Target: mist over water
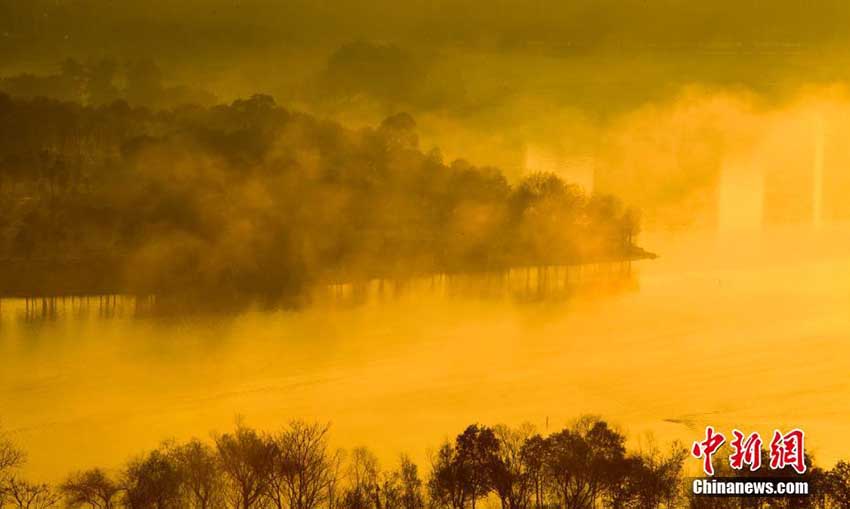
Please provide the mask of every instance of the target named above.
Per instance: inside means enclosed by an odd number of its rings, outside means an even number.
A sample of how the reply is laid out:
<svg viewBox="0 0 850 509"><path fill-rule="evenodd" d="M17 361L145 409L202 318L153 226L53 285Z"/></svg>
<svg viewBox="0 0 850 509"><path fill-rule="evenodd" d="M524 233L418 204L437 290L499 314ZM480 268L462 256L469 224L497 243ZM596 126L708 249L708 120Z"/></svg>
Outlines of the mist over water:
<svg viewBox="0 0 850 509"><path fill-rule="evenodd" d="M579 267L519 268L500 273L440 275L318 287L296 306L257 308L220 314L172 311L149 300L118 296L52 300L4 300L0 306L0 403L2 424L29 452L28 473L56 481L68 472L98 464L112 467L167 438L183 439L230 428L238 415L259 428L273 429L293 417L332 422L336 446L370 445L386 462L405 450L424 465L430 447L470 422L518 424L529 420L541 430L555 429L580 414L597 413L628 430L630 440L692 441L706 424L771 433L774 428L802 427L808 433L807 446L825 466L843 456L848 427L840 411L850 397L847 379L850 326L850 209L843 198L850 189L850 153L842 143L850 108L842 87L804 91L782 104L766 104L750 94L687 89L675 98L633 110L606 123L565 122L561 138L535 138L526 145L520 171L548 170L591 191L610 192L641 208L645 227L638 243L661 258L630 263ZM570 137L575 125L593 134Z"/></svg>
<svg viewBox="0 0 850 509"><path fill-rule="evenodd" d="M29 451L28 471L40 478L58 480L68 472L93 465L118 466L129 457L168 438L182 439L230 428L238 415L254 426L271 429L294 417L333 422L335 444L345 447L367 444L388 462L401 450L426 463L429 448L469 422L518 424L529 420L541 430L556 428L580 414L597 413L628 430L630 440L692 441L706 424L770 432L775 428L803 427L808 433L808 446L822 464L830 464L844 454L843 439L850 430L839 412L850 396L846 379L850 322L850 210L843 199L850 185L850 153L842 143L850 108L842 87L802 92L782 105L766 105L753 95L691 89L670 100L636 109L606 124L581 124L596 142L580 145L566 133L559 141L544 137L528 142L521 171L548 170L591 191L611 192L642 209L645 226L639 244L661 256L656 260L583 267L518 268L501 273L440 275L318 287L296 306L257 308L220 314L172 310L149 299L117 296L51 300L4 300L0 306L0 404L3 426ZM566 132L579 123L563 122Z"/></svg>
<svg viewBox="0 0 850 509"><path fill-rule="evenodd" d="M561 1L455 0L418 2L205 1L0 0L0 114L6 128L0 170L0 295L35 295L34 299L0 299L0 427L29 453L24 473L39 481L58 481L74 470L98 466L114 468L168 438L183 439L231 429L238 418L259 429L272 431L294 418L332 422L333 446L372 448L387 465L406 451L424 468L432 448L470 423L518 425L528 420L546 435L582 414L598 414L624 430L633 444L695 440L706 426L761 432L801 427L819 466L847 457L850 350L850 75L849 3L840 0L753 2ZM111 291L162 294L42 297L51 294ZM534 208L549 187L556 191L555 209ZM639 258L657 253L655 260L578 265L582 261ZM48 273L58 252L65 285ZM618 249L602 249L613 228L619 235ZM262 288L262 297L224 290ZM77 216L59 214L67 197ZM595 226L586 224L600 210L609 212ZM493 253L511 243L499 264Z"/></svg>
<svg viewBox="0 0 850 509"><path fill-rule="evenodd" d="M368 443L387 462L402 450L425 462L429 447L468 422L532 423L554 429L582 413L598 413L629 430L630 440L693 440L705 424L769 431L776 427L802 426L808 433L808 445L821 463L830 464L844 452L841 439L849 430L839 411L850 395L846 381L850 299L850 226L772 227L750 232L651 234L646 241L665 256L626 267L573 269L571 290L559 282L541 295L536 269L497 276L423 278L403 284L373 282L353 300L351 288L324 289L313 305L302 310L254 310L226 316L137 317L129 299L117 299L110 317L97 302L60 305L56 317L26 319L23 301L2 302L0 354L6 361L0 380L4 424L30 451L29 471L51 479L90 465L118 466L124 459L169 437L181 439L231 427L236 415L261 428L273 428L295 416L333 422L334 440L342 447ZM549 280L564 281L568 270L551 268ZM527 288L534 289L538 298L528 298ZM790 237L801 241L789 250Z"/></svg>

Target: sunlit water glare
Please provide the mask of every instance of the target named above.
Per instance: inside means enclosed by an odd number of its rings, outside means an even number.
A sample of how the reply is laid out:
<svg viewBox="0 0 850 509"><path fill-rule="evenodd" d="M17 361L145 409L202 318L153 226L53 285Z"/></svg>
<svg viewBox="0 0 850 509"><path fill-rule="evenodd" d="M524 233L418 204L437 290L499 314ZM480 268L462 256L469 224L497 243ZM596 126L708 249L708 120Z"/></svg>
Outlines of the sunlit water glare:
<svg viewBox="0 0 850 509"><path fill-rule="evenodd" d="M651 434L660 442L696 439L705 425L764 432L798 425L807 431L809 449L826 465L849 453L845 438L850 432L844 410L850 399L850 227L772 229L764 232L645 235L641 243L662 255L658 260L633 263L632 268L549 269L542 289L538 271L515 271L508 276L441 277L321 291L311 306L297 310L256 310L230 315L155 316L137 312L131 299L58 302L55 316L27 315L24 301L3 301L0 313L0 421L29 452L28 472L51 481L72 470L97 465L113 467L167 438L208 437L212 431L227 431L239 415L252 426L270 430L295 417L332 421L335 446L368 445L388 464L402 451L424 463L430 450L471 422L517 424L529 420L542 431L552 431L582 413L600 414L625 429L635 447Z"/></svg>

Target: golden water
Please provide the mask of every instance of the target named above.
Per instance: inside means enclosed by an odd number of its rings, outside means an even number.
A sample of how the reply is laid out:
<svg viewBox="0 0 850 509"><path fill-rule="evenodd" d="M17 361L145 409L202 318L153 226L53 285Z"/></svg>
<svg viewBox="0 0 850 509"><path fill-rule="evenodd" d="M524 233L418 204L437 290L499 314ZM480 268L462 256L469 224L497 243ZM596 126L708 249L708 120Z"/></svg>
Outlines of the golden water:
<svg viewBox="0 0 850 509"><path fill-rule="evenodd" d="M850 454L848 408L850 391L850 228L823 226L725 234L705 233L645 235L641 242L662 257L633 264L631 272L598 270L580 274L578 289L569 289L577 274L551 269L547 290L536 295L539 284L521 270L507 278L429 278L407 285L370 286L355 299L350 288L332 289L314 305L298 311L252 311L229 316L139 317L125 298L112 303L60 302L53 317L27 316L24 301L3 301L0 313L0 422L29 453L28 472L39 479L56 480L71 470L98 465L113 467L167 438L208 437L211 431L227 431L238 414L250 425L270 430L294 417L332 421L336 446L368 445L386 462L405 451L421 462L440 441L472 422L518 424L526 420L551 431L584 412L600 414L623 428L636 446L650 433L659 441L698 439L703 425L764 432L800 425L808 434L808 447L825 465Z"/></svg>

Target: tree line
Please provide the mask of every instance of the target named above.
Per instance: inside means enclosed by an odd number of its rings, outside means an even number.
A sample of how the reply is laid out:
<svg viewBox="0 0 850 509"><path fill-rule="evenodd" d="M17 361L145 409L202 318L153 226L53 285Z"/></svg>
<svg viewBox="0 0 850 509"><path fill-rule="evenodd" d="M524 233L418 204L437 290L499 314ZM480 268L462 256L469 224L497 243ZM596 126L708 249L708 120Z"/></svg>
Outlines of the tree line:
<svg viewBox="0 0 850 509"><path fill-rule="evenodd" d="M114 470L95 468L72 473L57 485L30 482L21 476L19 469L27 456L7 438L0 438L0 508L31 509L67 508L106 509L468 509L493 506L502 509L661 509L687 507L691 509L840 508L850 504L850 464L841 460L829 471L813 466L806 478L812 486L811 496L794 498L712 498L691 496L684 466L688 453L676 442L666 451L654 446L638 451L628 451L624 434L597 417L584 416L562 430L543 436L530 425L490 427L474 423L430 454L430 471L424 472L407 456L402 454L390 469L382 469L376 455L363 446L347 451L330 447L328 425L295 420L275 433L262 432L239 423L231 432L213 435L210 441L168 442L127 462L122 468ZM788 472L733 473L726 468L717 473L723 476L785 476Z"/></svg>
<svg viewBox="0 0 850 509"><path fill-rule="evenodd" d="M69 57L60 63L57 71L43 74L25 73L7 75L0 77L0 91L13 97L33 99L40 97L75 102L86 105L108 105L120 99L131 104L157 108L174 107L183 104L197 104L210 105L215 103L215 97L210 92L182 85L169 85L166 74L158 63L149 58L123 59L105 57L97 59L79 60Z"/></svg>
<svg viewBox="0 0 850 509"><path fill-rule="evenodd" d="M0 94L0 275L5 294L24 296L118 293L219 296L223 299L246 295L275 296L297 294L309 284L442 272L495 270L518 266L537 266L631 259L647 255L636 244L640 216L610 195L587 194L553 174L534 173L513 184L496 168L478 167L462 160L446 163L438 149L421 149L414 119L406 113L393 114L375 128L348 129L337 123L282 108L266 95L211 107L189 106L159 110L130 106L122 100L98 107L42 98L16 99Z"/></svg>

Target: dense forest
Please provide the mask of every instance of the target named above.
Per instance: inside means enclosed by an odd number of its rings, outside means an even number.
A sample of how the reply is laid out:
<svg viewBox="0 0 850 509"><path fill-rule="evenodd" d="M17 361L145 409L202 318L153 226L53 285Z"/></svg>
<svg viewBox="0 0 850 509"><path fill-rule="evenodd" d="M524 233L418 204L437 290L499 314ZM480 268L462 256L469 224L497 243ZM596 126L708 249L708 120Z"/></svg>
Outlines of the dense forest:
<svg viewBox="0 0 850 509"><path fill-rule="evenodd" d="M325 66L333 73L337 64L368 64L333 85L343 88L353 85L383 101L403 100L409 106L449 108L461 116L508 103L514 94L532 90L536 96L557 96L556 104L583 104L594 109L608 109L620 102L636 108L644 101L668 96L676 89L670 84L706 83L745 87L775 94L786 83L792 88L817 82L847 81L847 26L850 14L847 3L839 0L716 1L710 2L663 0L500 0L483 3L479 0L419 0L408 2L334 0L319 4L311 1L223 0L126 0L119 5L101 0L0 0L0 74L40 71L64 58L95 59L106 56L129 60L156 58L171 70L179 70L181 81L195 84L215 81L211 88L232 100L231 87L237 87L244 96L247 82L288 102L293 97L285 93ZM556 67L540 67L541 54L560 59ZM441 70L442 64L457 57L462 61ZM634 54L641 54L639 69L631 61ZM331 91L318 90L326 100ZM558 79L559 69L569 70Z"/></svg>
<svg viewBox="0 0 850 509"><path fill-rule="evenodd" d="M415 42L424 40L433 45L491 45L505 49L517 46L542 45L562 51L588 50L606 46L646 46L662 48L727 47L795 47L809 45L846 45L850 8L841 0L775 0L771 2L723 0L704 2L668 0L533 0L493 0L484 9L478 0L415 0L402 5L386 0L364 2L338 0L322 3L300 0L281 2L246 0L236 3L225 0L187 0L177 3L164 0L128 0L119 5L99 0L32 0L28 2L2 0L0 10L0 54L16 57L50 53L57 48L93 54L103 49L103 42L125 51L177 51L200 56L231 54L246 48L259 51L291 45L308 46L329 40L335 42L368 34L381 39Z"/></svg>
<svg viewBox="0 0 850 509"><path fill-rule="evenodd" d="M805 478L810 484L810 495L802 497L701 497L692 495L684 470L687 450L675 443L665 450L653 444L640 450L627 450L625 435L600 418L585 416L562 430L543 436L529 424L517 427L470 425L452 441L447 440L429 455L430 468L424 472L405 454L390 469L382 469L376 455L363 446L348 451L331 448L328 425L295 421L271 434L238 424L232 432L213 434L211 441L165 442L158 448L134 458L118 470L95 468L70 474L56 486L31 482L20 475L27 456L8 439L0 439L0 508L43 509L54 507L105 509L225 509L470 509L477 507L499 507L503 509L650 509L688 507L693 509L844 508L850 499L850 464L840 461L829 471L811 465ZM786 470L758 471L759 478L801 478ZM734 473L727 467L716 474L728 477L755 475L747 472Z"/></svg>
<svg viewBox="0 0 850 509"><path fill-rule="evenodd" d="M100 107L42 98L14 99L0 94L0 286L6 294L32 296L92 293L197 294L227 298L246 295L277 296L296 293L309 284L436 272L499 270L514 266L565 264L629 259L647 255L634 244L639 224L637 212L625 208L613 196L591 195L551 174L535 173L512 185L496 168L477 167L462 160L445 163L438 149L420 150L414 118L404 113L392 115L375 128L349 129L337 123L281 108L271 97L259 95L227 105L146 109L119 100Z"/></svg>
<svg viewBox="0 0 850 509"><path fill-rule="evenodd" d="M401 5L390 1L224 0L125 0L119 4L103 0L0 0L0 89L15 98L44 96L99 107L120 98L135 106L166 110L187 102L210 106L259 93L274 96L281 104L350 126L375 125L394 112L409 112L417 121L422 140L440 147L449 161L460 158L500 168L511 181L531 170L549 170L583 182L586 161L592 161L595 189L640 207L646 229L716 225L715 196L723 161L738 156L738 140L768 137L781 118L765 112L773 109L793 115L800 102L827 112L836 106L817 103L843 94L850 79L850 40L846 29L850 8L843 0L707 1L655 0L414 0ZM791 164L788 155L756 163L768 169ZM802 132L782 147L790 150L806 144ZM827 165L841 166L840 158L829 156ZM824 124L842 123L842 113ZM737 132L754 121L766 123ZM695 108L679 117L679 108Z"/></svg>

